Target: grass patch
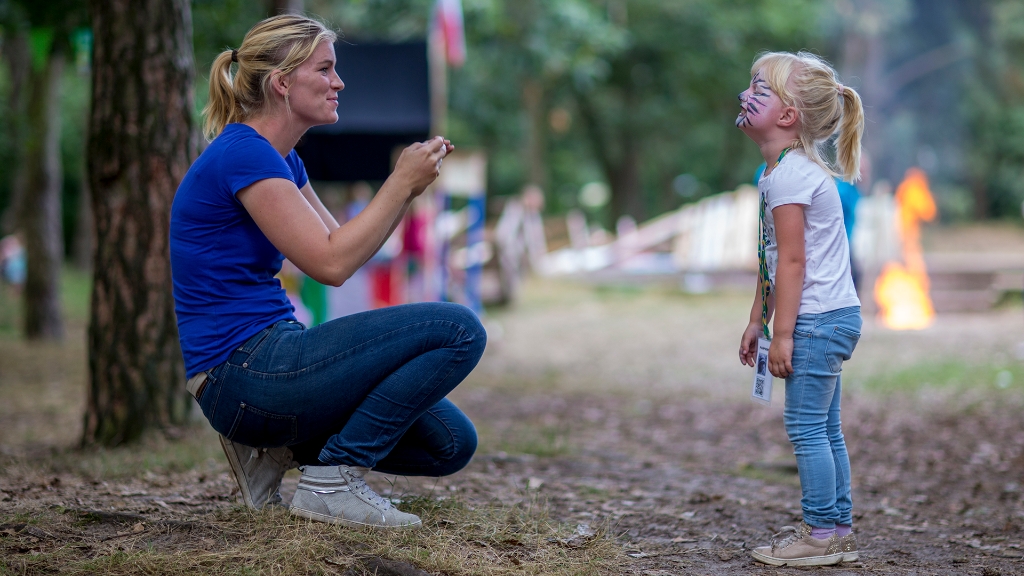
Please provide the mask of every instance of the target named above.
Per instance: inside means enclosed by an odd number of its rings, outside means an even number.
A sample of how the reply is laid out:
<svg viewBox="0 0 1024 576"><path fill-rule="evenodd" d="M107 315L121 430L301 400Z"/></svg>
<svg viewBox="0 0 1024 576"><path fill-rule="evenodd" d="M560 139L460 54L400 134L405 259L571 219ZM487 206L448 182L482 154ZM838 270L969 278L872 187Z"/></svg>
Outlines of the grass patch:
<svg viewBox="0 0 1024 576"><path fill-rule="evenodd" d="M1005 392L1013 391L1018 393L1024 390L1024 366L1016 365L1003 366L971 363L961 360L949 360L940 362L921 363L908 368L884 372L868 378L861 384L865 390L882 393L915 393L925 389L933 388L957 391L962 390L991 390Z"/></svg>
<svg viewBox="0 0 1024 576"><path fill-rule="evenodd" d="M404 502L401 507L419 514L425 523L421 530L365 531L307 521L278 510L255 513L236 507L186 522L169 523L95 522L80 524L80 515L70 510L41 512L37 530L27 530L11 516L0 516L0 569L3 573L120 574L158 573L165 574L213 573L222 574L370 574L383 562L402 562L434 574L467 575L542 574L560 575L619 574L625 560L620 547L602 532L587 538L573 538L573 527L552 522L538 503L516 506L493 505L472 507L456 499L439 500L420 498Z"/></svg>
<svg viewBox="0 0 1024 576"><path fill-rule="evenodd" d="M70 266L65 266L62 271L61 282L61 299L66 322L70 325L82 326L88 322L90 306L92 277L90 273ZM7 338L20 338L22 330L23 306L23 295L7 284L0 284L0 337Z"/></svg>
<svg viewBox="0 0 1024 576"><path fill-rule="evenodd" d="M546 425L540 424L530 425L522 424L503 430L492 443L485 433L483 444L495 446L495 450L511 454L527 454L539 457L555 457L567 455L574 451L574 446L571 441L572 433L567 425Z"/></svg>
<svg viewBox="0 0 1024 576"><path fill-rule="evenodd" d="M196 424L183 429L180 439L170 439L161 432L155 431L148 433L139 444L113 448L94 447L59 451L53 455L48 464L53 472L69 472L93 479L114 480L140 476L148 472L159 474L175 473L199 469L214 468L220 471L224 466L224 457L215 432L206 424Z"/></svg>

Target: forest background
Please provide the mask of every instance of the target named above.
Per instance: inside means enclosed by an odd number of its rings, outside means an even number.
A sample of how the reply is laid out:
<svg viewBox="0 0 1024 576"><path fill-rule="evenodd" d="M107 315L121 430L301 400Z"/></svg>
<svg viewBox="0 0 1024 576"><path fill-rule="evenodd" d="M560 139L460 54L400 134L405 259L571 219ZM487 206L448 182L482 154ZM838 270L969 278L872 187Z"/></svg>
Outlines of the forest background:
<svg viewBox="0 0 1024 576"><path fill-rule="evenodd" d="M611 191L608 204L581 206L592 220L610 229L623 214L641 220L749 181L762 158L734 124L737 93L747 85L752 58L763 50L810 50L836 63L844 82L862 93L868 121L864 144L872 166L861 190L869 192L874 182L900 180L905 170L918 165L930 175L944 220L1021 219L1024 180L1024 4L1010 0L673 0L463 1L467 56L465 65L449 71L447 136L462 149L483 149L489 157L488 194L512 195L531 183L545 191L547 213L557 215L580 205L580 190L595 182ZM180 177L202 147L195 129L207 94L205 76L216 53L239 45L247 29L266 16L288 10L316 14L340 31L345 42L416 40L427 35L435 0L269 0L113 0L109 2L0 0L0 236L20 231L27 247L28 264L21 332L30 339L61 339L60 277L66 260L93 271L89 323L90 397L84 438L112 445L138 437L146 426L183 422L189 405L177 384L183 376L167 276L167 210Z"/></svg>
<svg viewBox="0 0 1024 576"><path fill-rule="evenodd" d="M931 177L943 220L1019 218L1024 194L1024 5L1011 0L836 0L823 3L811 0L578 0L536 1L465 0L463 4L468 58L464 67L451 71L448 136L461 147L486 149L490 159L488 190L491 195L512 195L531 182L545 189L548 213L558 214L578 205L578 191L586 182L604 182L612 190L612 203L590 214L609 228L622 213L642 220L749 180L761 158L732 124L738 109L734 96L746 85L753 56L764 50L810 50L836 63L844 81L862 92L868 112L867 149L873 161L873 180L899 181L908 166L922 166ZM0 207L2 232L10 233L19 223L14 207L28 140L33 138L24 57L11 40L18 31L29 30L29 67L41 72L58 34L66 34L70 55L50 109L59 112L59 159L64 253L72 258L80 241L87 240L83 204L91 42L84 2L62 0L41 11L0 0L4 37L0 88ZM347 41L424 38L433 0L306 0L303 8L339 29ZM220 50L238 45L247 28L274 9L274 4L231 0L197 0L191 3L196 74L195 113L205 104L208 65ZM87 263L87 253L80 249L78 262Z"/></svg>

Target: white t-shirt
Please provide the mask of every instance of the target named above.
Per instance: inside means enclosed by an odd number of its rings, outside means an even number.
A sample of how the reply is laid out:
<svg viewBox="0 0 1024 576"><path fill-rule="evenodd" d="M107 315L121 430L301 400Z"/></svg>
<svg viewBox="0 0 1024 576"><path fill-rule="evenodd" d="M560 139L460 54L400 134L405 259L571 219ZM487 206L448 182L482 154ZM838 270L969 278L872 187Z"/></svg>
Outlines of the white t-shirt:
<svg viewBox="0 0 1024 576"><path fill-rule="evenodd" d="M833 177L798 150L787 153L778 166L758 182L759 192L767 203L765 218L764 240L766 247L766 262L773 291L778 260L778 250L772 210L780 205L797 204L804 206L804 229L806 266L799 314L817 314L860 304L853 282L850 265L850 256L840 198Z"/></svg>

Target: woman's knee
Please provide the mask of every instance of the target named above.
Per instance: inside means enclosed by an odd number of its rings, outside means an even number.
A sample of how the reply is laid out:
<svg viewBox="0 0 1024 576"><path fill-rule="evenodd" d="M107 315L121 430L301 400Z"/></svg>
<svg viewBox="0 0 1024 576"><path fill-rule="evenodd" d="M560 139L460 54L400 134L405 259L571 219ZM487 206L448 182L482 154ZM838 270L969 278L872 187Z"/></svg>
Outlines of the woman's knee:
<svg viewBox="0 0 1024 576"><path fill-rule="evenodd" d="M476 354L477 359L481 355L486 345L487 333L477 314L467 307L460 304L450 303L434 303L430 304L436 316L458 327L458 335L462 343L467 344Z"/></svg>
<svg viewBox="0 0 1024 576"><path fill-rule="evenodd" d="M454 473L464 468L470 462L476 451L478 446L478 437L475 428L467 417L466 424L458 432L455 439L452 454L445 466L446 470L445 475Z"/></svg>

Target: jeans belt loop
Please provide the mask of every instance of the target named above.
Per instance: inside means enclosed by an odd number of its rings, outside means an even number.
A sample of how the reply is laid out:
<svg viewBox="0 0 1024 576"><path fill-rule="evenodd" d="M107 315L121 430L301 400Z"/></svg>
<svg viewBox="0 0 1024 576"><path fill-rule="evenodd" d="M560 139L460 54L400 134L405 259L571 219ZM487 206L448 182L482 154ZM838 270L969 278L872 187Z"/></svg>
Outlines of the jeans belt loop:
<svg viewBox="0 0 1024 576"><path fill-rule="evenodd" d="M195 375L186 382L186 389L198 402L201 397L203 391L205 387L208 376L208 372L204 371Z"/></svg>

